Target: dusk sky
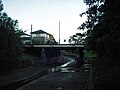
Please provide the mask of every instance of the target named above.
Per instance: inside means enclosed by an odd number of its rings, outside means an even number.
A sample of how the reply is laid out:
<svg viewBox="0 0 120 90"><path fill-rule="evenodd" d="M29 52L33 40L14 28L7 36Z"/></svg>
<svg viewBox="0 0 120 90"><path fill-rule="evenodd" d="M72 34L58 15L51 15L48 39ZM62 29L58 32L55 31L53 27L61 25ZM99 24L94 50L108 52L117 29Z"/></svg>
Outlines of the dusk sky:
<svg viewBox="0 0 120 90"><path fill-rule="evenodd" d="M62 44L65 38L68 42L68 40L70 36L78 32L81 32L76 28L82 24L82 22L86 20L86 18L85 16L81 18L79 15L80 14L85 11L87 7L86 6L83 2L83 0L2 0L4 6L4 10L8 15L9 16L13 19L18 20L19 24L19 28L24 30L28 30L27 33L30 34L30 26L32 23L33 27L33 31L40 30L40 29L45 31L53 35L58 43L59 39L59 20L60 22L61 38L61 42Z"/></svg>

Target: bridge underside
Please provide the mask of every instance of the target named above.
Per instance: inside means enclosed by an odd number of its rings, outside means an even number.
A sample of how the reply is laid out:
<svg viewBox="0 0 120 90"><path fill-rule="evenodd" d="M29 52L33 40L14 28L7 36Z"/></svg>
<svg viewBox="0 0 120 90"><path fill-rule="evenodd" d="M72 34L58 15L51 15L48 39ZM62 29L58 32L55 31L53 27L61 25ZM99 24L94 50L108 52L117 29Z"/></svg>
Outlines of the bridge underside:
<svg viewBox="0 0 120 90"><path fill-rule="evenodd" d="M33 46L29 45L25 45L24 48L26 53L27 51L29 54L38 55L36 56L41 56L42 49L46 50L45 51L46 57L48 58L60 56L60 51L63 50L75 50L77 55L76 54L76 58L80 64L81 62L82 64L82 58L84 57L84 53L83 52L84 48L83 45L31 45Z"/></svg>
<svg viewBox="0 0 120 90"><path fill-rule="evenodd" d="M24 45L24 49L30 52L30 53L34 53L37 54L37 52L39 56L39 54L43 48L44 48L46 52L51 53L49 54L53 53L55 54L55 53L60 51L61 50L77 50L79 52L83 52L84 47L82 46L84 45L31 45L33 46L29 45Z"/></svg>

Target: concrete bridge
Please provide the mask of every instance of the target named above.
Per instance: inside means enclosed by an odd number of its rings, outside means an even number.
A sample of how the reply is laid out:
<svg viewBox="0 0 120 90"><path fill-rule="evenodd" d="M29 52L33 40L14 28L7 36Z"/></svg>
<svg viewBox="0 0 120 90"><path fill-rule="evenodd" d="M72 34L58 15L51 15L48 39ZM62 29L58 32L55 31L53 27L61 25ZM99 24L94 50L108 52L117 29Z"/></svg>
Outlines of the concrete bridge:
<svg viewBox="0 0 120 90"><path fill-rule="evenodd" d="M84 51L84 45L72 44L58 44L54 45L24 45L24 49L28 52L33 54L40 55L38 56L42 55L43 51L45 53L46 57L50 58L48 57L54 57L59 55L60 57L61 53L61 50L75 50L76 52L76 56L75 54L76 59L79 64L82 64L82 60L84 56L83 49Z"/></svg>
<svg viewBox="0 0 120 90"><path fill-rule="evenodd" d="M60 47L65 48L83 48L85 46L81 44L82 45L78 44L61 44L49 45L44 44L42 45L22 45L25 47L37 47L46 48L50 47L57 48L55 47L62 48Z"/></svg>

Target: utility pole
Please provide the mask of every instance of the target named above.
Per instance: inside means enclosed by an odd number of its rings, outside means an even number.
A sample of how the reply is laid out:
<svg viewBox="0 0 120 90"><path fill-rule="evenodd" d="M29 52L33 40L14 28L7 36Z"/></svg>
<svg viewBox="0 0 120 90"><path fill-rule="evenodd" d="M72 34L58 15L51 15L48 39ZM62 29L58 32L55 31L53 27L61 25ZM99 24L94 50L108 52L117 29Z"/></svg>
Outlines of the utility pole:
<svg viewBox="0 0 120 90"><path fill-rule="evenodd" d="M59 45L60 43L60 20L59 22Z"/></svg>
<svg viewBox="0 0 120 90"><path fill-rule="evenodd" d="M31 25L31 46L32 44L32 23Z"/></svg>

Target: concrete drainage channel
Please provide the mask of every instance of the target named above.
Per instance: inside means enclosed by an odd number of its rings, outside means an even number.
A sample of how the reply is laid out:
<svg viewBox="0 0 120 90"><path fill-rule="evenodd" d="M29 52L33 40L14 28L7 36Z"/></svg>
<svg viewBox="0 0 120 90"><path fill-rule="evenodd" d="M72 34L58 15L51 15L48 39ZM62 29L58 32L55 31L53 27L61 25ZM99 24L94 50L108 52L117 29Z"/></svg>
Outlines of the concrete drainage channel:
<svg viewBox="0 0 120 90"><path fill-rule="evenodd" d="M32 81L45 75L48 74L48 70L44 70L46 71L43 71L39 73L38 74L27 78L19 81L14 82L6 86L4 86L0 87L0 90L15 90L20 87Z"/></svg>
<svg viewBox="0 0 120 90"><path fill-rule="evenodd" d="M61 69L62 68L66 67L68 64L72 63L72 61L71 61L69 62L68 62L62 65L58 66L52 68L41 72L36 74L36 75L26 78L22 80L17 81L10 84L9 85L0 87L0 90L15 90L20 87L32 81L42 77L46 75L57 71Z"/></svg>

